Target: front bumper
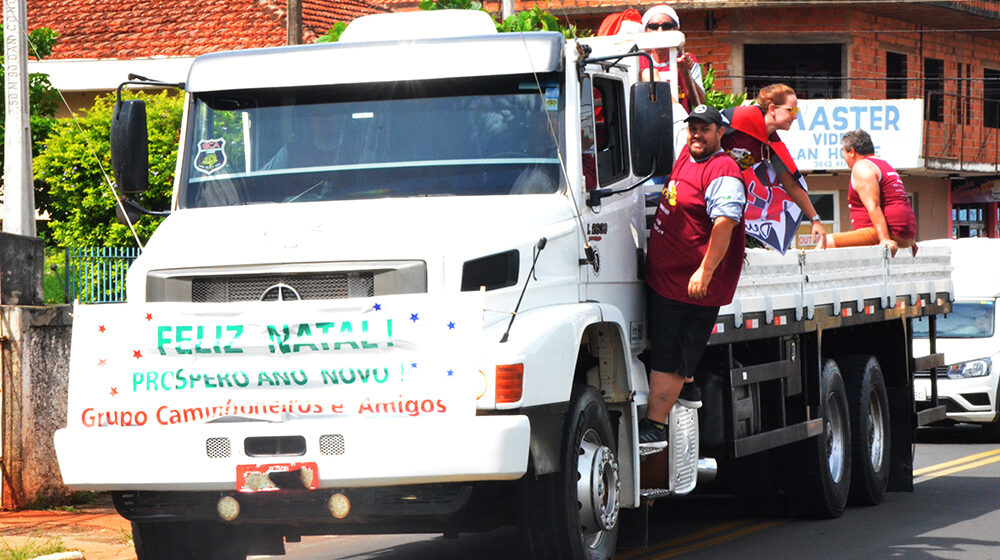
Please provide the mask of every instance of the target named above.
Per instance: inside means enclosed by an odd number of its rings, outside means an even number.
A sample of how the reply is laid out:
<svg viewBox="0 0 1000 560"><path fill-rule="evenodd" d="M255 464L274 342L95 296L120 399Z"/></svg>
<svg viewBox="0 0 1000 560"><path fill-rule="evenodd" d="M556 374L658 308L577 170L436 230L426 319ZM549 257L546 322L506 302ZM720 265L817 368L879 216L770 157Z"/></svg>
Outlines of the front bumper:
<svg viewBox="0 0 1000 560"><path fill-rule="evenodd" d="M955 422L984 423L994 422L997 415L997 406L996 399L997 391L996 380L992 375L975 378L959 379L937 378L939 401L947 407L947 419ZM922 405L929 405L931 389L929 378L923 377L914 379L914 392L915 402L918 408Z"/></svg>
<svg viewBox="0 0 1000 560"><path fill-rule="evenodd" d="M157 427L75 428L58 430L55 435L55 446L64 483L71 488L85 490L235 491L238 466L245 465L312 462L318 467L318 488L353 488L465 481L515 480L527 471L531 424L525 415L471 417L301 420L284 423L246 422ZM305 440L304 453L248 456L243 442L248 438L285 438L300 436ZM320 444L338 439L339 445Z"/></svg>

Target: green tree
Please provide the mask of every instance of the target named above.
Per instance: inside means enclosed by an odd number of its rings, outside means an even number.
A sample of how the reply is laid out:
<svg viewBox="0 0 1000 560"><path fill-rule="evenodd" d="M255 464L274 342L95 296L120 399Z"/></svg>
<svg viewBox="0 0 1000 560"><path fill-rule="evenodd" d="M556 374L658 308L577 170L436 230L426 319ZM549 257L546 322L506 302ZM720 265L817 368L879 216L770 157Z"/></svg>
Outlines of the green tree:
<svg viewBox="0 0 1000 560"><path fill-rule="evenodd" d="M421 10L459 9L470 10L483 10L482 3L469 0L421 0L419 6Z"/></svg>
<svg viewBox="0 0 1000 560"><path fill-rule="evenodd" d="M498 32L554 31L562 33L567 39L592 35L591 30L582 30L578 31L575 25L563 26L555 16L536 5L532 9L509 16L501 22L495 22ZM481 2L470 0L421 0L419 4L420 9L427 11L433 10L454 9L486 11ZM346 27L346 22L336 22L332 28L324 35L317 39L317 43L338 41L341 34Z"/></svg>
<svg viewBox="0 0 1000 560"><path fill-rule="evenodd" d="M715 70L707 65L702 65L703 75L703 84L706 94L706 103L721 110L743 104L747 97L746 93L735 94L723 92L714 88L715 76Z"/></svg>
<svg viewBox="0 0 1000 560"><path fill-rule="evenodd" d="M32 155L37 156L43 143L50 133L56 121L54 117L58 106L59 94L52 86L46 74L38 73L31 73L28 80L29 102L29 114L32 137ZM60 35L51 29L42 27L28 33L29 53L40 60L50 55ZM36 180L35 185L35 201L38 208L47 209L48 199L47 194ZM0 111L0 152L5 148L5 114ZM5 87L5 74L0 70L0 88ZM3 29L0 25L0 42L3 42ZM0 67L4 64L3 53L0 53ZM0 158L0 175L3 170L3 162Z"/></svg>
<svg viewBox="0 0 1000 560"><path fill-rule="evenodd" d="M345 22L337 21L327 32L327 33L317 38L316 43L338 42L341 35L346 28L347 24Z"/></svg>
<svg viewBox="0 0 1000 560"><path fill-rule="evenodd" d="M562 33L568 39L590 36L590 31L578 31L575 25L563 26L555 16L536 5L532 9L516 13L509 16L497 25L497 30L501 32L553 31Z"/></svg>
<svg viewBox="0 0 1000 560"><path fill-rule="evenodd" d="M51 199L49 207L51 217L48 236L59 247L86 246L134 246L135 242L127 226L120 224L115 217L116 199L107 182L113 181L109 147L110 124L115 100L114 93L98 98L85 116L78 116L76 120L60 119L45 144L45 149L34 161L35 179L45 184ZM165 92L154 95L138 92L125 92L124 98L145 100L147 107L147 123L149 134L150 181L148 190L138 196L140 203L150 209L167 209L170 201L183 103L182 97ZM144 243L162 220L158 217L144 216L134 225L139 236Z"/></svg>

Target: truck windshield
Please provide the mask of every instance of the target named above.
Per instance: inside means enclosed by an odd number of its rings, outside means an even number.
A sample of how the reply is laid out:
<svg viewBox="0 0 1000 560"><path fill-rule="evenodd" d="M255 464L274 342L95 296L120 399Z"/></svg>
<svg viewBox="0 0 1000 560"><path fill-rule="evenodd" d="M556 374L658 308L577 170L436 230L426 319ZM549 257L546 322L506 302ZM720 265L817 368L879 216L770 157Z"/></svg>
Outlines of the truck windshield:
<svg viewBox="0 0 1000 560"><path fill-rule="evenodd" d="M557 146L561 141L564 102L557 75L468 78L416 83L378 84L200 93L195 94L179 195L180 207L194 207L420 196L539 194L556 192L562 183Z"/></svg>
<svg viewBox="0 0 1000 560"><path fill-rule="evenodd" d="M965 302L953 304L952 312L946 315L938 316L937 321L937 338L989 338L994 335L995 315L995 304L991 300L981 302ZM925 316L913 321L913 332L915 338L928 338L928 322Z"/></svg>

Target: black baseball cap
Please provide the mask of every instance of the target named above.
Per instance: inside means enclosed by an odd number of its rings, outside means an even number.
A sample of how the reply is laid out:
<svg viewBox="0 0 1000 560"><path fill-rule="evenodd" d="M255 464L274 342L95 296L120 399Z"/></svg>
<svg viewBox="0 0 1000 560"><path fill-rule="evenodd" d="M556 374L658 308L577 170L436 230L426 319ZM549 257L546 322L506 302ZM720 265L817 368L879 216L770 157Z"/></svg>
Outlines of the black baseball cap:
<svg viewBox="0 0 1000 560"><path fill-rule="evenodd" d="M725 125L725 121L721 113L715 107L703 104L701 104L694 108L688 116L684 120L684 122L688 122L692 120L699 120L710 124L714 124L721 127Z"/></svg>

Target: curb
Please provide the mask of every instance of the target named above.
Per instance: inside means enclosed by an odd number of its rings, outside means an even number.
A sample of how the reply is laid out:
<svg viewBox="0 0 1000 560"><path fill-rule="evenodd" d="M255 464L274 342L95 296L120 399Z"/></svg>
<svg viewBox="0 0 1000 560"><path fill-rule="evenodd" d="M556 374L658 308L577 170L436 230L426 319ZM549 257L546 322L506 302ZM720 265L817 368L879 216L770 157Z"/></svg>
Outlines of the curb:
<svg viewBox="0 0 1000 560"><path fill-rule="evenodd" d="M72 551L68 552L63 552L41 556L33 558L29 560L85 560L83 553L79 551Z"/></svg>

